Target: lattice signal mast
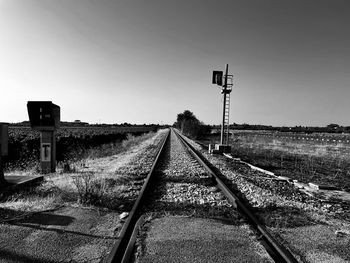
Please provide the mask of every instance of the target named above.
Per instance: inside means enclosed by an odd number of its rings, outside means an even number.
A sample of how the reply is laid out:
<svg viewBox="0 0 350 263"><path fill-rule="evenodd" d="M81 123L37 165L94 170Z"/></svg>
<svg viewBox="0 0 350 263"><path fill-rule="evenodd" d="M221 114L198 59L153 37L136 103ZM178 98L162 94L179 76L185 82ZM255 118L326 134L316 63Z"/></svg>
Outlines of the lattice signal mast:
<svg viewBox="0 0 350 263"><path fill-rule="evenodd" d="M226 64L225 74L223 77L223 72L221 71L213 71L213 78L212 83L218 85L222 87L221 92L223 95L223 112L221 130L221 134L220 145L224 146L224 145L228 146L229 132L229 124L230 102L230 94L232 90L233 82L233 75L229 75L228 72L228 64ZM219 150L219 147L215 147ZM226 152L225 148L223 151Z"/></svg>

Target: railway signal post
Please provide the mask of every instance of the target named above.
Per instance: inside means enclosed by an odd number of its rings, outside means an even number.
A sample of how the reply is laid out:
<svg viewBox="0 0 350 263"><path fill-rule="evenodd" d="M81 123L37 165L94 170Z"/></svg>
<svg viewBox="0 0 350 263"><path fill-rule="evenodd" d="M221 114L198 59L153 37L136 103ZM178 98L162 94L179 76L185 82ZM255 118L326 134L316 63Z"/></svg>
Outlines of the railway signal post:
<svg viewBox="0 0 350 263"><path fill-rule="evenodd" d="M223 76L223 71L213 71L212 84L216 84L222 87L221 92L223 95L223 111L221 129L221 133L220 144L215 144L215 149L211 150L210 149L211 153L227 153L231 152L231 147L228 143L229 135L229 123L230 101L230 94L232 90L232 81L233 75L228 75L228 64L226 64L225 75Z"/></svg>
<svg viewBox="0 0 350 263"><path fill-rule="evenodd" d="M9 155L8 154L8 123L0 123L0 187L1 187L7 184L7 182L5 179L3 171L3 156Z"/></svg>
<svg viewBox="0 0 350 263"><path fill-rule="evenodd" d="M55 139L56 130L59 126L60 122L60 107L54 104L50 101L28 101L27 106L29 117L30 122L32 129L40 131L40 150L41 172L44 173L50 173L55 172L56 164L56 137Z"/></svg>

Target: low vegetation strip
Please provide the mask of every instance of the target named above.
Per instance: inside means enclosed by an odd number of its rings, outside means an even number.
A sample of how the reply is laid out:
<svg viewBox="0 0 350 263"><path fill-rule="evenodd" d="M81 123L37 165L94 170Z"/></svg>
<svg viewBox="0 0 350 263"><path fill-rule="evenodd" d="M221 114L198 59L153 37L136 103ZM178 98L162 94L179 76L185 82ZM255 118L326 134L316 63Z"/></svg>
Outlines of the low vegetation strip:
<svg viewBox="0 0 350 263"><path fill-rule="evenodd" d="M336 187L341 190L350 191L350 146L342 143L335 144L325 141L304 141L286 140L282 137L269 133L269 137L260 136L261 131L257 131L243 132L239 131L234 133L231 138L230 144L232 145L232 155L256 166L274 172L276 175L288 177L303 183L314 183ZM202 142L209 143L214 143L218 141L218 136L210 135ZM336 134L333 136L350 136L348 135ZM313 134L308 136L317 136ZM321 138L323 136L317 135Z"/></svg>
<svg viewBox="0 0 350 263"><path fill-rule="evenodd" d="M346 191L350 191L350 162L349 147L344 145L325 145L316 143L284 142L277 139L267 139L247 137L236 137L233 143L233 155L256 166L266 169L273 172L277 175L290 177L301 182L307 183L311 182L323 185L330 185Z"/></svg>
<svg viewBox="0 0 350 263"><path fill-rule="evenodd" d="M104 151L100 151L100 155L108 155L112 153L107 151L108 147L111 151L115 151L119 144L130 136L138 136L144 133L153 132L157 131L158 126L132 126L128 127L112 126L98 126L92 125L90 126L85 126L63 127L59 128L56 133L57 145L57 154L56 159L60 163L72 160L82 159L91 154L91 149L94 149L95 154L98 152L93 148L99 148L103 147ZM39 155L40 133L31 129L29 126L9 126L9 155L5 158L6 164L5 171L36 169L38 165Z"/></svg>

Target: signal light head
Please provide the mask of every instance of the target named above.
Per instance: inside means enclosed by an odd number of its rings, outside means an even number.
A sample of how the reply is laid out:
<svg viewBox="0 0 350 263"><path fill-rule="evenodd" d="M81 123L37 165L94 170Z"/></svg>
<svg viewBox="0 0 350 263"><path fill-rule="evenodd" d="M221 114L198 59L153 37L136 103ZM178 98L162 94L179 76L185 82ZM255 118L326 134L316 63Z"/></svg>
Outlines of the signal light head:
<svg viewBox="0 0 350 263"><path fill-rule="evenodd" d="M224 71L213 71L212 84L216 84L220 86L222 86L223 72Z"/></svg>

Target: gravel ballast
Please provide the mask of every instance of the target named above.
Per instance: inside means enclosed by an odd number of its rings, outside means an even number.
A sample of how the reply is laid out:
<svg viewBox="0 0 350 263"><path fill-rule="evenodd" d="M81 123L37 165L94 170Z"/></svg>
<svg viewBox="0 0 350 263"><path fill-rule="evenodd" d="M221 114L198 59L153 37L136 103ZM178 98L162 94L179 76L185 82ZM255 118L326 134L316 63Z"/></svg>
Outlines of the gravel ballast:
<svg viewBox="0 0 350 263"><path fill-rule="evenodd" d="M201 166L185 149L175 134L171 133L170 140L166 146L166 151L162 157L161 162L157 167L157 184L154 186L153 199L151 203L146 209L147 212L162 210L166 210L169 212L182 213L186 214L187 208L191 208L191 213L196 213L203 214L208 213L211 209L216 211L221 210L221 217L225 214L230 214L232 210L232 206L224 196L215 186L211 178Z"/></svg>
<svg viewBox="0 0 350 263"><path fill-rule="evenodd" d="M273 262L262 245L258 241L254 232L246 222L238 213L216 186L212 179L201 166L187 151L172 131L171 136L161 162L157 167L157 177L154 183L150 201L144 208L144 212L148 216L139 233L135 258L135 262Z"/></svg>
<svg viewBox="0 0 350 263"><path fill-rule="evenodd" d="M349 250L350 237L349 208L349 204L345 205L335 201L331 202L326 202L314 196L310 196L300 190L292 184L272 177L261 172L251 169L247 166L223 156L210 154L198 144L188 139L191 144L216 167L219 168L220 172L233 183L246 203L251 207L256 215L270 230L280 242L286 245L300 262L349 262L350 248Z"/></svg>

